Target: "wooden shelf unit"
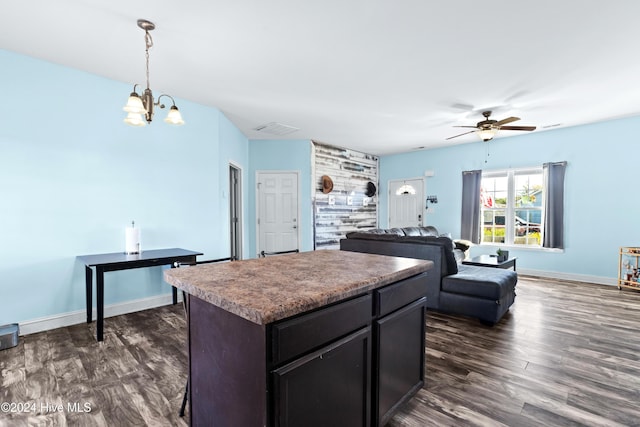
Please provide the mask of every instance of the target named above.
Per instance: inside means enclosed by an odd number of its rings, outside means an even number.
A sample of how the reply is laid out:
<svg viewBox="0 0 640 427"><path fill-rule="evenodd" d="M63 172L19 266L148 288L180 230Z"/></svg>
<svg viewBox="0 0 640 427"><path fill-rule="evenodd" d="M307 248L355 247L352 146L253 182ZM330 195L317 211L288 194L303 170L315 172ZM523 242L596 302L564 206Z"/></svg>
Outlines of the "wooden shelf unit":
<svg viewBox="0 0 640 427"><path fill-rule="evenodd" d="M640 272L640 247L620 247L619 253L618 272L618 289L628 288L640 290L640 278L633 278L633 271Z"/></svg>

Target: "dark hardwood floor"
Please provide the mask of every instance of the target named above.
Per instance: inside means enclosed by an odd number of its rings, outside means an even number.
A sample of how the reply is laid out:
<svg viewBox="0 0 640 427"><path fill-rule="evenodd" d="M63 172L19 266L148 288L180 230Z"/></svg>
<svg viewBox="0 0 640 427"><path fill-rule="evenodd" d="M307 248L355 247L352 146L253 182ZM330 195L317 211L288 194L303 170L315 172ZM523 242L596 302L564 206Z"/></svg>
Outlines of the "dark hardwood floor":
<svg viewBox="0 0 640 427"><path fill-rule="evenodd" d="M426 385L408 405L391 421L390 426L457 426L462 425L505 426L640 426L640 291L618 291L617 287L519 277L516 302L502 320L493 327L486 327L471 319L430 313L427 323L427 354Z"/></svg>
<svg viewBox="0 0 640 427"><path fill-rule="evenodd" d="M389 427L412 426L577 426L640 426L640 292L619 290L615 287L520 277L515 305L495 327L487 327L472 319L430 312L427 321L426 386L390 421ZM188 415L183 419L177 416L184 389L186 373L185 323L181 305L176 305L110 318L105 325L105 342L95 342L95 325L78 325L21 337L18 347L0 352L0 403L10 403L12 407L0 406L0 426L64 425L99 426L130 425L187 425Z"/></svg>

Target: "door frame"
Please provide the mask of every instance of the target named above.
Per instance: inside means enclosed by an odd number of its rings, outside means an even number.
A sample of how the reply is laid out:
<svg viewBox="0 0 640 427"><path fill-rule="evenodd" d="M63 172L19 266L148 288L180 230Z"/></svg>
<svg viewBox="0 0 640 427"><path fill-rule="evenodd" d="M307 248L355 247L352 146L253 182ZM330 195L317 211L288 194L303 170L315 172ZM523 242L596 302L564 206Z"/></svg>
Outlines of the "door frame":
<svg viewBox="0 0 640 427"><path fill-rule="evenodd" d="M392 183L400 183L410 181L418 181L418 180L422 182L422 194L418 201L420 208L421 214L420 226L425 226L426 214L426 204L425 200L426 190L426 181L424 176L418 176L414 177L399 179L392 179L388 180L387 185L388 190L387 197L387 222L388 228L391 228L391 202L392 198L391 191Z"/></svg>
<svg viewBox="0 0 640 427"><path fill-rule="evenodd" d="M300 205L301 199L300 176L300 171L296 170L256 170L255 177L255 216L256 238L256 257L259 257L260 247L260 226L259 222L260 216L260 191L259 187L261 175L290 173L291 174L295 174L297 185L297 204L296 208L297 228L297 248L300 249L301 235L302 232L300 219L301 215L301 209Z"/></svg>
<svg viewBox="0 0 640 427"><path fill-rule="evenodd" d="M237 234L236 238L237 242L237 248L238 260L243 259L243 226L244 222L243 207L243 170L241 166L233 161L229 161L228 171L229 173L229 226L231 227L231 204L234 199L231 194L231 185L230 176L231 168L236 169L238 172L237 194L235 195L237 219ZM231 237L231 229L229 231L229 242L232 246ZM234 256L231 252L230 256ZM229 250L231 251L231 245Z"/></svg>

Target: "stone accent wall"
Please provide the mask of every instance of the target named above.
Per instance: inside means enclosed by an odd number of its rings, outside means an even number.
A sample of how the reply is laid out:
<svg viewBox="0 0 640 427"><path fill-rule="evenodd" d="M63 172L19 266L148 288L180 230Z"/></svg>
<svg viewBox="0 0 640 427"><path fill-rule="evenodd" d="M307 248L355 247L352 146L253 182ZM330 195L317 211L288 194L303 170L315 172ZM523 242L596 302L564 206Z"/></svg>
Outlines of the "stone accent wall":
<svg viewBox="0 0 640 427"><path fill-rule="evenodd" d="M348 232L378 227L378 172L379 160L377 156L313 142L314 172L314 244L315 249L339 249L339 241ZM322 190L322 175L328 175L333 180L333 190L325 195ZM373 182L376 187L376 194L372 198L365 195L368 182Z"/></svg>

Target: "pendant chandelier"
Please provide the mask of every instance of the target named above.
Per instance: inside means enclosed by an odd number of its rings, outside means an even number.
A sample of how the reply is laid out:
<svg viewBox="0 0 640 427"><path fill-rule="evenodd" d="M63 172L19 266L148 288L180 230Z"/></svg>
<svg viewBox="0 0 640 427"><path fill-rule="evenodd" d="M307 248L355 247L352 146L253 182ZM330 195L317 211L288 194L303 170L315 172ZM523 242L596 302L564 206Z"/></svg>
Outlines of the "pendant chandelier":
<svg viewBox="0 0 640 427"><path fill-rule="evenodd" d="M149 50L153 45L153 41L149 32L155 29L155 24L149 21L143 19L139 19L136 24L145 31L146 57L146 88L140 96L136 90L138 84L135 84L132 92L129 96L127 103L123 110L129 114L123 121L131 126L140 127L152 122L154 111L154 107L165 108L164 104L160 103L161 98L164 97L171 99L172 105L164 121L169 124L176 125L183 125L184 121L175 103L174 99L170 95L161 94L155 102L149 83Z"/></svg>

